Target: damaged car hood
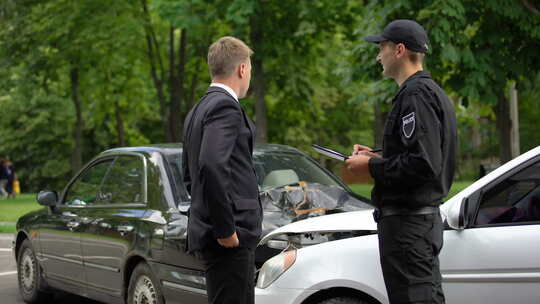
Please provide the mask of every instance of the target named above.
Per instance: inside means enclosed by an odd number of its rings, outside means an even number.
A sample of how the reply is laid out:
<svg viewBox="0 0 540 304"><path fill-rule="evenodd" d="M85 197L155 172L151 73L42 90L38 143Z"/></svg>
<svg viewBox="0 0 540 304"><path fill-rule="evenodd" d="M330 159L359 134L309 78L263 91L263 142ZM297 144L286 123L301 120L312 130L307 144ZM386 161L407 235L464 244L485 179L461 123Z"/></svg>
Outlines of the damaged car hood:
<svg viewBox="0 0 540 304"><path fill-rule="evenodd" d="M341 213L334 214L315 217L292 223L274 230L262 238L259 244L264 244L269 240L278 235L287 234L297 234L311 232L328 232L351 231L377 231L377 225L372 216L373 209L364 209L364 210Z"/></svg>

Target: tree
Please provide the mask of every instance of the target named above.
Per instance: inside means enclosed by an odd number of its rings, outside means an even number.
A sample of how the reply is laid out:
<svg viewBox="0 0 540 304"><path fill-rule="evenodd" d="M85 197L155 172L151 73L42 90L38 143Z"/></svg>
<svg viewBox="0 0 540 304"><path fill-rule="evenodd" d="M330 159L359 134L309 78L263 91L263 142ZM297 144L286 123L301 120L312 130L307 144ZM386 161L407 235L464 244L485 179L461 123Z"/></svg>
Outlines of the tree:
<svg viewBox="0 0 540 304"><path fill-rule="evenodd" d="M425 27L428 33L432 47L428 55L426 65L433 73L434 78L463 98L464 103L479 102L490 104L495 109L501 151L500 156L502 161L507 161L510 157L508 106L507 88L510 81L519 81L523 78L527 78L540 68L540 59L535 54L540 46L540 18L532 14L525 6L510 0L497 0L485 1L480 4L469 0L452 1L431 0L427 1L401 1L389 4L381 5L376 1L371 1L366 8L367 20L377 20L379 24L386 24L394 19L403 18L415 19Z"/></svg>

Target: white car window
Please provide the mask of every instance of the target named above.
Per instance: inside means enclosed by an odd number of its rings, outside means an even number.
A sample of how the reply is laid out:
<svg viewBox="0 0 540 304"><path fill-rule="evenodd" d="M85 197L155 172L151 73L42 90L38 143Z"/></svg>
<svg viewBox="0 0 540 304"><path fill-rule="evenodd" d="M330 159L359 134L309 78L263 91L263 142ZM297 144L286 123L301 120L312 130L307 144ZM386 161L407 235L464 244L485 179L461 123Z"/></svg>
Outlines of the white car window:
<svg viewBox="0 0 540 304"><path fill-rule="evenodd" d="M489 190L482 196L477 217L475 222L476 226L499 224L534 222L540 221L540 160L501 182Z"/></svg>

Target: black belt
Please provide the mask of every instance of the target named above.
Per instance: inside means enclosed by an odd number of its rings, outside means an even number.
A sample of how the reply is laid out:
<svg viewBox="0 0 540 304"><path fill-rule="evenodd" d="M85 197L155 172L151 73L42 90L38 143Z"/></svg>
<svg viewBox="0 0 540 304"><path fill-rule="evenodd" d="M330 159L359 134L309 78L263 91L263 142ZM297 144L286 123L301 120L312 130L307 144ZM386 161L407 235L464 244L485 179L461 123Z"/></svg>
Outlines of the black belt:
<svg viewBox="0 0 540 304"><path fill-rule="evenodd" d="M418 215L435 214L439 212L439 207L429 206L417 208L411 208L395 207L388 206L388 207L376 208L373 215L376 222L383 217L397 215Z"/></svg>

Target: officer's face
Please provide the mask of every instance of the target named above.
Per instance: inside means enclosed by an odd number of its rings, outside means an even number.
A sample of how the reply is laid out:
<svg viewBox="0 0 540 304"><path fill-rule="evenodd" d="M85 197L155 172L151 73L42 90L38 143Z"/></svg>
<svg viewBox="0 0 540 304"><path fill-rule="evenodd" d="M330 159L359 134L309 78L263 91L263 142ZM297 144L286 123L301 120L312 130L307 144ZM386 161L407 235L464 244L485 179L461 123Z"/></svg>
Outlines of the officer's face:
<svg viewBox="0 0 540 304"><path fill-rule="evenodd" d="M389 41L384 41L379 44L379 52L377 56L377 61L382 65L383 69L383 76L391 78L395 78L399 69L399 65L396 57L396 53L397 49L395 44Z"/></svg>
<svg viewBox="0 0 540 304"><path fill-rule="evenodd" d="M251 62L249 57L245 62L240 64L239 71L239 72L241 76L241 81L240 90L238 98L244 98L246 95L250 85L251 75Z"/></svg>

